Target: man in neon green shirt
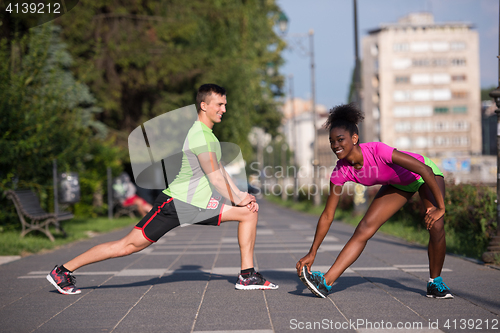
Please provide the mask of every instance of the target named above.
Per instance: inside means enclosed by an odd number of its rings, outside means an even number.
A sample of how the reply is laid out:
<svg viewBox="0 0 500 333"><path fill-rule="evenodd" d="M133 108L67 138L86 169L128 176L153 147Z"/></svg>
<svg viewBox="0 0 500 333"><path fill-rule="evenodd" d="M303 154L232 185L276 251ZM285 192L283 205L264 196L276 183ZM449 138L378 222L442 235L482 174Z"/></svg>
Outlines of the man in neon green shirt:
<svg viewBox="0 0 500 333"><path fill-rule="evenodd" d="M241 257L241 270L234 288L243 290L264 289L277 289L278 286L264 279L260 273L254 270L253 258L259 207L254 196L246 192L240 191L220 163L221 156L220 145L212 130L214 124L220 123L223 115L226 111L226 89L214 84L203 84L198 90L196 101L198 118L189 131L184 143L181 170L170 186L159 195L150 211L127 236L119 240L98 245L60 266L56 265L46 278L63 294L77 294L81 292L75 285L75 279L71 274L74 270L89 264L112 258L124 256L140 251L154 243L168 231L184 223L219 226L221 222L238 221L238 239ZM228 206L225 202L233 203Z"/></svg>

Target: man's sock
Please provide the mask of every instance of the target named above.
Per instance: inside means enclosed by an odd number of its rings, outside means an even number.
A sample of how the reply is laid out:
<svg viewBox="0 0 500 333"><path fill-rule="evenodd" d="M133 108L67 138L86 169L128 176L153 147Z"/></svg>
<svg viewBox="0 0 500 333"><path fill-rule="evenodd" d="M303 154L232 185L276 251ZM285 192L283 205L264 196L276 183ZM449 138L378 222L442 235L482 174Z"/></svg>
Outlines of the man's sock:
<svg viewBox="0 0 500 333"><path fill-rule="evenodd" d="M427 281L431 283L435 281L434 280L433 278L429 278L429 281Z"/></svg>
<svg viewBox="0 0 500 333"><path fill-rule="evenodd" d="M255 272L254 267L250 268L244 270L241 270L241 273L240 274L245 278L249 276L253 273Z"/></svg>
<svg viewBox="0 0 500 333"><path fill-rule="evenodd" d="M58 267L60 271L64 273L65 272L67 272L72 273L72 272L68 270L68 269L63 266L65 265L62 265Z"/></svg>

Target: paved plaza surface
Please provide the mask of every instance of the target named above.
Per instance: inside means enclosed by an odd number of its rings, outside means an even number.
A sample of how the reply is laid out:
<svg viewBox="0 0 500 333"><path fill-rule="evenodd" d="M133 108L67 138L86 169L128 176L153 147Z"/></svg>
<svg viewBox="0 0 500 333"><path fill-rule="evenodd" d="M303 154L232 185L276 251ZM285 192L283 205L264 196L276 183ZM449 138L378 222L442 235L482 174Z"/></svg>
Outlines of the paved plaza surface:
<svg viewBox="0 0 500 333"><path fill-rule="evenodd" d="M373 236L360 258L337 281L327 299L317 298L302 284L296 274L295 264L309 250L318 217L294 212L261 200L255 258L256 268L269 280L280 285L278 290L260 291L240 291L234 289L240 261L235 223L226 223L219 227L191 226L174 229L157 243L140 253L83 267L75 273L81 295L60 295L45 278L54 265L63 263L94 245L124 236L130 228L102 235L72 244L47 253L29 256L0 266L0 332L237 332L242 333L307 332L500 332L500 271L459 257L447 256L442 276L456 297L452 301L425 298L428 266L426 249L382 234ZM317 256L313 269L326 272L355 228L335 221Z"/></svg>

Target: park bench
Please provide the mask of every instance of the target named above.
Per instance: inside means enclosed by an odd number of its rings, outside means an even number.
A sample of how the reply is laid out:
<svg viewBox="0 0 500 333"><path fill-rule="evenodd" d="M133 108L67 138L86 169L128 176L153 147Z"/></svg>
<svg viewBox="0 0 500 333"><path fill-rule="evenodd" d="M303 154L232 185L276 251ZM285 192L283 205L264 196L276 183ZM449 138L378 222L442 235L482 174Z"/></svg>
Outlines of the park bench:
<svg viewBox="0 0 500 333"><path fill-rule="evenodd" d="M134 205L124 206L119 200L115 199L114 202L114 208L115 212L114 217L116 218L127 215L131 218L135 218L136 216L135 211L136 213L137 209L136 205Z"/></svg>
<svg viewBox="0 0 500 333"><path fill-rule="evenodd" d="M66 236L66 233L61 226L59 222L65 220L71 219L75 216L68 212L61 212L57 214L45 212L40 205L39 199L33 191L29 190L9 190L5 192L8 199L13 201L19 217L22 227L21 237L24 237L28 233L35 230L42 231L51 241L55 240L49 229L49 225L54 225L59 232Z"/></svg>

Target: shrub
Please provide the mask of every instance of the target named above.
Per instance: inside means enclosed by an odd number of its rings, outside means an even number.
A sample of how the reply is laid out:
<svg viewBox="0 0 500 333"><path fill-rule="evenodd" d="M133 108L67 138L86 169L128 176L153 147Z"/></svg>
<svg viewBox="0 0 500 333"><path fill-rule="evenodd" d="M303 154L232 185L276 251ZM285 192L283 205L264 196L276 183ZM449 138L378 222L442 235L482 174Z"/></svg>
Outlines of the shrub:
<svg viewBox="0 0 500 333"><path fill-rule="evenodd" d="M496 196L494 189L486 186L473 185L469 184L458 184L460 185L446 184L445 204L446 208L445 223L445 228L447 235L447 247L448 251L459 254L480 258L482 253L486 251L490 238L495 234L496 228L496 206L495 202ZM418 229L424 229L423 219L425 211L417 192L409 201L391 220L414 225Z"/></svg>

